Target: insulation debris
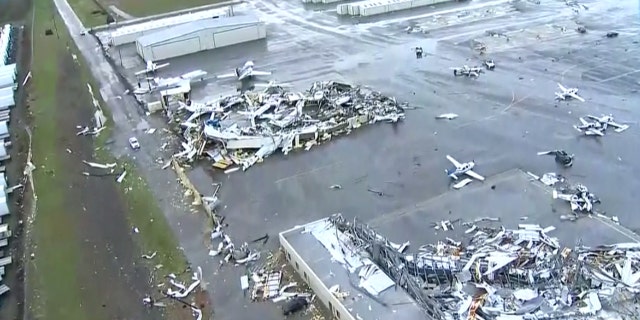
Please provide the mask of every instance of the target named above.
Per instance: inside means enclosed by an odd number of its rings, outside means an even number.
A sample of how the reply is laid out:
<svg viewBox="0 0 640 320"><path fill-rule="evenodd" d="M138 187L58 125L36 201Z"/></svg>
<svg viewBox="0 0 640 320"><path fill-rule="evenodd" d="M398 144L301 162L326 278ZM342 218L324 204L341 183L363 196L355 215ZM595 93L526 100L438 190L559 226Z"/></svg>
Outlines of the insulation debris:
<svg viewBox="0 0 640 320"><path fill-rule="evenodd" d="M184 138L181 151L174 155L175 159L189 163L204 154L212 159L216 168L227 170L233 166L246 170L278 150L285 154L295 149L309 149L336 136L349 133L353 130L368 124L383 122L395 123L405 118L404 104L398 103L395 98L387 96L367 88L331 81L313 83L310 89L303 93L290 92L279 86L270 86L262 92L248 92L238 95L227 96L208 103L200 103L189 101L185 103L178 103L179 107L167 111L168 115L178 124Z"/></svg>
<svg viewBox="0 0 640 320"><path fill-rule="evenodd" d="M408 255L400 253L390 246L388 241L368 226L356 220L348 221L338 214L328 218L327 224L317 227L327 230L327 234L340 239L342 246L361 252L352 254L371 257L359 273L373 274L378 270L387 276L388 282L379 283L380 288L396 284L404 288L415 300L418 305L437 319L512 319L516 320L539 319L631 319L637 314L634 305L640 291L640 243L625 243L599 246L591 248L578 244L572 249L562 246L557 239L548 235L555 227L543 227L533 224L521 224L516 228L476 226L462 239L423 245L417 254ZM337 251L329 250L336 261L343 261L349 258ZM327 249L327 239L317 237ZM331 292L335 295L339 288L334 286ZM351 260L345 265L350 265L355 261Z"/></svg>

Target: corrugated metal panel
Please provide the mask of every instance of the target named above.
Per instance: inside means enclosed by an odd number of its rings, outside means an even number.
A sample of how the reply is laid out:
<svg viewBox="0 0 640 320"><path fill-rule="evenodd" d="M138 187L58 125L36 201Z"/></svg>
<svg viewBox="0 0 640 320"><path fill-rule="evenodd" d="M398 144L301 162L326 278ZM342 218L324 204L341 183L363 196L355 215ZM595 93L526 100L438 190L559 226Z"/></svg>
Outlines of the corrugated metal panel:
<svg viewBox="0 0 640 320"><path fill-rule="evenodd" d="M176 41L153 46L151 47L152 55L152 60L162 60L180 56L186 55L200 51L201 49L200 37L197 35L189 38L183 39Z"/></svg>
<svg viewBox="0 0 640 320"><path fill-rule="evenodd" d="M239 26L237 25L254 24L260 21L256 16L235 16L233 17L224 17L213 19L200 20L176 26L138 38L137 42L144 46L148 46L183 36L189 34L195 33L203 30Z"/></svg>
<svg viewBox="0 0 640 320"><path fill-rule="evenodd" d="M223 32L217 32L213 34L214 40L214 44L216 48L221 47L228 46L240 43L256 40L261 38L260 33L259 26L255 25L250 25L252 26L243 27Z"/></svg>

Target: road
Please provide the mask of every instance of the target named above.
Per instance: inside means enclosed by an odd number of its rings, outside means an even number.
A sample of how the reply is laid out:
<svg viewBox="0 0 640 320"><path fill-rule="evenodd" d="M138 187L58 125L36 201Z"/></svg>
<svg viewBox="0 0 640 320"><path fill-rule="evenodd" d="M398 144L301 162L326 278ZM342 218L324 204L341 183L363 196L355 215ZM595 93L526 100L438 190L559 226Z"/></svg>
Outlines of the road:
<svg viewBox="0 0 640 320"><path fill-rule="evenodd" d="M539 6L518 10L495 1L474 1L466 6L485 4L479 11L495 6L509 14L469 19L459 16L463 10L439 14L441 23L435 27L433 13L419 11L410 17L395 14L385 18L340 20L331 13L331 5L305 9L296 1L251 1L250 8L269 24L268 43L242 45L174 59L165 72L175 74L201 68L213 74L223 73L251 58L262 68L274 69L276 78L305 89L314 80L338 79L369 85L422 108L408 113L407 120L400 126L376 126L304 152L287 156L274 155L246 172L229 175L210 174L207 163L190 173L194 181L206 194L214 181L224 181L220 196L226 208L222 211L235 242L252 240L266 233L272 235L268 248L277 248L276 236L279 231L338 212L367 221L391 212L396 212L449 191L448 179L441 171L450 165L443 156L450 154L462 161L475 160L481 173L489 177L514 168L537 172L560 171L572 181L584 183L603 200L603 209L618 216L629 228L640 228L632 213L635 207L634 199L621 190L638 190L640 181L628 177L640 169L640 153L627 146L638 138L637 124L622 134L613 133L599 140L580 138L571 126L582 113L614 113L619 119L633 122L637 119L637 58L632 53L637 42L637 17L630 12L637 5L632 0L617 3L585 2L591 9L577 16L561 1L545 1ZM204 223L199 216L186 213L163 200L166 215L177 234L191 264L204 266L217 319L224 319L280 319L279 311L270 304L247 303L236 283L244 269L229 267L214 271L200 232ZM101 92L115 115L117 152L124 152L130 131L150 126L162 128L161 120L141 115L136 105L125 98L113 99L124 91L102 57L95 52L96 41L72 32L103 88ZM153 135L139 136L144 151L136 160L159 200L182 194L172 186L173 174L154 165L160 143ZM488 44L490 57L497 61L496 71L483 74L478 80L452 77L449 67L479 63L481 58L470 49L473 38ZM568 170L559 169L551 158L535 156L537 151L561 147L577 155L574 167ZM553 100L556 82L579 87L587 102L583 104L573 101L558 103ZM63 0L55 0L71 30L81 30L79 23ZM194 93L195 99L204 99L227 88L228 84L209 83L203 90ZM461 118L451 121L436 121L433 116L447 112L459 113ZM428 54L427 58L416 61L410 49L421 45ZM486 30L505 32L510 40L484 36ZM588 26L589 32L583 36L572 30L576 22ZM425 27L429 33L406 33L406 26ZM602 36L609 30L620 30L620 38L607 39ZM376 197L367 188L381 189L392 197ZM343 190L328 189L332 184L342 184ZM557 221L538 221L544 225L561 223ZM597 21L605 20L612 22L605 26Z"/></svg>

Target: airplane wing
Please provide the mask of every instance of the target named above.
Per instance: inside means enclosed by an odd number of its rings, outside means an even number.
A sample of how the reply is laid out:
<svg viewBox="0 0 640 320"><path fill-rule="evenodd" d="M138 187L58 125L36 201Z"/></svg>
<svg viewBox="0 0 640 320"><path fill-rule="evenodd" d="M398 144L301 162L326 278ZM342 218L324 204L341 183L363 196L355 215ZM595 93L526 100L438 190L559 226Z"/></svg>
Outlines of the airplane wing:
<svg viewBox="0 0 640 320"><path fill-rule="evenodd" d="M586 100L576 94L574 93L568 93L571 97L582 102L586 102L584 101Z"/></svg>
<svg viewBox="0 0 640 320"><path fill-rule="evenodd" d="M572 195L568 194L564 194L560 193L556 190L554 188L552 195L553 199L560 199L566 201L571 201Z"/></svg>
<svg viewBox="0 0 640 320"><path fill-rule="evenodd" d="M163 63L165 64L156 65L155 70L156 70L166 67L170 65L170 63Z"/></svg>
<svg viewBox="0 0 640 320"><path fill-rule="evenodd" d="M568 91L567 88L565 88L562 84L558 83L557 84L562 91L564 92Z"/></svg>
<svg viewBox="0 0 640 320"><path fill-rule="evenodd" d="M135 73L136 76L140 75L145 74L149 71L145 69L146 70L141 70Z"/></svg>
<svg viewBox="0 0 640 320"><path fill-rule="evenodd" d="M467 170L469 171L464 172L471 177L472 177L478 180L483 181L485 180L485 178L477 173L471 170Z"/></svg>
<svg viewBox="0 0 640 320"><path fill-rule="evenodd" d="M254 70L250 73L254 76L263 76L270 75L273 73L264 71L258 71Z"/></svg>
<svg viewBox="0 0 640 320"><path fill-rule="evenodd" d="M612 122L607 123L608 125L613 127L617 129L614 130L619 133L629 128L629 125L623 124L619 124L615 122L611 121Z"/></svg>
<svg viewBox="0 0 640 320"><path fill-rule="evenodd" d="M557 151L541 151L543 152L538 152L537 155L549 155L554 153Z"/></svg>
<svg viewBox="0 0 640 320"><path fill-rule="evenodd" d="M590 119L595 121L599 121L600 119L601 118L591 115L587 115L586 117Z"/></svg>
<svg viewBox="0 0 640 320"><path fill-rule="evenodd" d="M604 136L604 133L600 130L594 129L590 129L586 131L585 134L589 135L593 135Z"/></svg>
<svg viewBox="0 0 640 320"><path fill-rule="evenodd" d="M223 79L228 78L237 77L236 73L227 73L229 74L225 74L219 75L216 77L219 79Z"/></svg>
<svg viewBox="0 0 640 320"><path fill-rule="evenodd" d="M460 163L452 157L449 155L446 156L446 157L454 166L459 167L461 166L461 163Z"/></svg>
<svg viewBox="0 0 640 320"><path fill-rule="evenodd" d="M589 121L588 123L584 118L580 117L579 119L583 126L584 125L589 125Z"/></svg>

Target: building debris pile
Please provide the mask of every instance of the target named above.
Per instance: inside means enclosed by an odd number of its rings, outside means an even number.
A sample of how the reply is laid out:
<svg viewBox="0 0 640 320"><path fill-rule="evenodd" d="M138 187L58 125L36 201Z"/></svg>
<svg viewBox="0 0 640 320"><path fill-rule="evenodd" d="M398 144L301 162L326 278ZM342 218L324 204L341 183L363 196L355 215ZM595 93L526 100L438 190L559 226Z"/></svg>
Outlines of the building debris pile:
<svg viewBox="0 0 640 320"><path fill-rule="evenodd" d="M219 261L221 265L224 263L231 263L235 265L242 265L252 261L257 261L260 257L260 251L253 251L245 241L239 248L236 248L230 237L223 230L221 224L218 224L212 232L211 235L211 240L213 243L220 239L218 245L209 251L209 256L215 257L220 255L224 258Z"/></svg>
<svg viewBox="0 0 640 320"><path fill-rule="evenodd" d="M548 235L555 227L544 228L531 224L521 224L514 230L473 225L475 231L469 233L467 239L459 240L449 239L445 241L420 247L417 254L409 255L403 254L394 248L390 242L367 226L355 221L349 222L339 215L334 215L328 220L351 241L350 246L365 248L370 258L392 279L406 290L429 315L437 319L593 319L597 318L616 319L633 319L637 313L633 304L640 291L640 244L619 244L590 248L579 245L572 249L563 247L557 239Z"/></svg>
<svg viewBox="0 0 640 320"><path fill-rule="evenodd" d="M198 267L196 272L194 272L191 278L191 282L188 286L184 283L180 281L176 275L172 273L167 275L168 285L170 287L162 291L164 298L160 299L156 299L151 296L147 296L142 300L143 304L151 308L155 307L158 308L163 308L167 306L162 300L167 299L171 299L184 305L191 309L194 319L198 320L202 320L202 310L194 303L189 303L185 301L191 293L195 291L202 283L202 268ZM153 259L154 254L147 259ZM166 286L162 283L157 286Z"/></svg>
<svg viewBox="0 0 640 320"><path fill-rule="evenodd" d="M245 170L280 149L285 155L294 149L303 148L307 150L322 142L329 141L332 137L348 133L364 125L379 122L396 122L405 118L404 110L405 104L398 103L395 98L385 96L368 88L331 81L329 82L316 82L304 93L289 92L279 86L271 86L261 92L250 91L240 95L228 96L209 103L182 102L179 109L174 111L168 110L169 116L181 124L185 141L181 152L175 154L174 158L180 161L190 162L204 153L214 160L214 167L231 170L234 166Z"/></svg>
<svg viewBox="0 0 640 320"><path fill-rule="evenodd" d="M597 214L604 217L603 212L597 212L594 207L595 204L600 204L602 201L589 191L587 187L581 184L569 184L562 175L553 172L543 174L541 177L530 172L526 173L534 179L541 182L548 186L554 187L552 195L553 199L560 199L570 203L572 211L571 215L565 215L561 216L561 219L566 220L575 220L579 218L579 214ZM538 154L546 154L544 151Z"/></svg>
<svg viewBox="0 0 640 320"><path fill-rule="evenodd" d="M240 278L241 288L244 292L250 289L251 300L255 302L268 301L270 300L275 303L282 303L281 307L284 315L292 314L303 310L312 303L315 297L312 294L308 293L308 289L300 287L297 282L292 282L284 283L284 268L286 264L281 265L277 255L270 255L264 264L253 266L250 270L249 275L245 275Z"/></svg>

